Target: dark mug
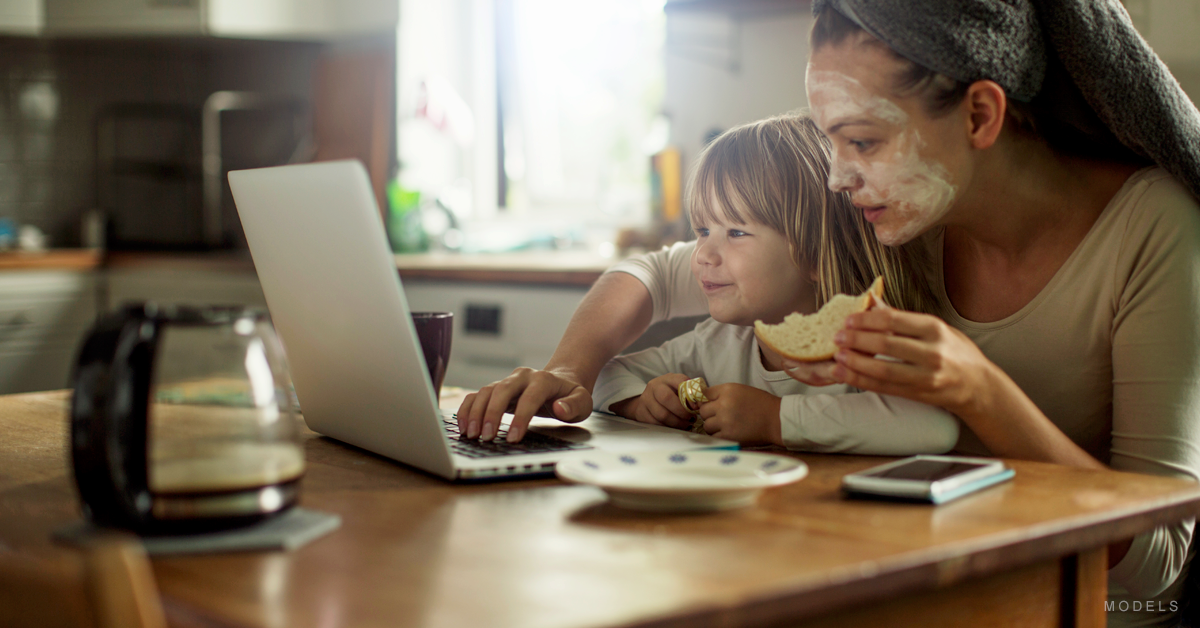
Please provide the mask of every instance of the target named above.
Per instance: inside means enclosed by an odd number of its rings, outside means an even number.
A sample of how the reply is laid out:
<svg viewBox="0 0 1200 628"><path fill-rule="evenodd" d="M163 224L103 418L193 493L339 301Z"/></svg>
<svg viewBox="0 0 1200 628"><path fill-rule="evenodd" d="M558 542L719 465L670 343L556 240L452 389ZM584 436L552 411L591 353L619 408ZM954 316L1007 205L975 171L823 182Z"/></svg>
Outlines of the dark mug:
<svg viewBox="0 0 1200 628"><path fill-rule="evenodd" d="M453 312L412 312L412 318L429 372L436 396L440 401L440 392L444 379L451 351L451 344L453 328Z"/></svg>

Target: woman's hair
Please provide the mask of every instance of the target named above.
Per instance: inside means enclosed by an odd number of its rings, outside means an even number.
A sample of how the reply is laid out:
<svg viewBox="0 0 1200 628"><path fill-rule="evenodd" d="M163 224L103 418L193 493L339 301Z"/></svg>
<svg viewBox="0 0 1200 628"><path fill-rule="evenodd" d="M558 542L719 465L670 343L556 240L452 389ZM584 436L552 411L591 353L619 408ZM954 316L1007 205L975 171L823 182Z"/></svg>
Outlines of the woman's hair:
<svg viewBox="0 0 1200 628"><path fill-rule="evenodd" d="M1006 110L1006 125L1016 134L1045 142L1052 148L1062 153L1125 161L1138 161L1137 156L1118 141L1089 108L1057 59L1051 58L1043 89L1030 103L1008 98ZM852 36L858 38L863 45L877 46L903 65L892 78L894 92L901 96L919 96L922 100L926 113L935 118L945 115L965 99L970 84L934 71L903 56L854 22L827 6L818 14L813 26L810 41L812 50L841 43Z"/></svg>
<svg viewBox="0 0 1200 628"><path fill-rule="evenodd" d="M829 191L827 184L829 173L829 144L808 115L792 113L740 126L721 134L702 151L691 174L688 187L689 213L694 223L724 219L741 225L754 221L775 230L790 241L793 260L800 268L816 269L819 306L838 293L862 293L878 275L884 276L886 301L898 308L931 313L933 300L923 274L921 246L886 247L880 244L860 211L852 205L847 194Z"/></svg>

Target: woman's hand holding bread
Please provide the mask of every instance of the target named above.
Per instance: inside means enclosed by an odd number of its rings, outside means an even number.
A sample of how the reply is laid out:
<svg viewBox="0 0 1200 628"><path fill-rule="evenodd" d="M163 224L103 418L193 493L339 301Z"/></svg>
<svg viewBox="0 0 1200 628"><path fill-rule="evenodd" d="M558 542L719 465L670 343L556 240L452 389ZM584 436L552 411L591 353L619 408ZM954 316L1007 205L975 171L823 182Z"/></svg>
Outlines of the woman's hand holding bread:
<svg viewBox="0 0 1200 628"><path fill-rule="evenodd" d="M790 315L779 325L755 324L758 338L784 357L784 367L793 379L815 386L843 383L862 390L899 396L941 407L961 416L971 411L967 404L979 402L989 380L989 371L998 370L966 336L937 317L895 309L885 304L881 279L877 279L861 296L837 295L812 316Z"/></svg>
<svg viewBox="0 0 1200 628"><path fill-rule="evenodd" d="M834 338L838 348L832 373L834 379L859 389L904 397L942 407L963 418L979 414L979 404L985 403L988 391L994 389L992 380L998 369L966 335L933 316L900 310L884 306L848 316L844 327Z"/></svg>
<svg viewBox="0 0 1200 628"><path fill-rule="evenodd" d="M837 380L859 389L902 397L941 407L958 416L988 447L992 455L1053 462L1086 468L1104 468L1103 464L1066 437L1006 373L987 358L974 343L961 332L933 316L884 307L852 315L835 340L839 347L833 374ZM1014 417L1026 417L1019 429L1014 429ZM1114 546L1109 551L1123 551Z"/></svg>

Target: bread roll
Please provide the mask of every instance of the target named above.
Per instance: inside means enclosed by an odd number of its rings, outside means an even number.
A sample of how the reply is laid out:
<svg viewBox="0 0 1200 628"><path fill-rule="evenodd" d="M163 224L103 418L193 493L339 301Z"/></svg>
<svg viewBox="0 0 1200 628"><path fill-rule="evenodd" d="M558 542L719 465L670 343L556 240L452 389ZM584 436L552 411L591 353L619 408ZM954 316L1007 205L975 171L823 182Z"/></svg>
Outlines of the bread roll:
<svg viewBox="0 0 1200 628"><path fill-rule="evenodd" d="M817 362L831 359L838 350L832 339L837 331L843 328L846 317L854 313L864 311L883 299L883 277L878 277L862 295L835 295L816 314L806 315L795 313L789 314L780 324L772 325L755 321L755 336L765 345L786 358L804 362Z"/></svg>

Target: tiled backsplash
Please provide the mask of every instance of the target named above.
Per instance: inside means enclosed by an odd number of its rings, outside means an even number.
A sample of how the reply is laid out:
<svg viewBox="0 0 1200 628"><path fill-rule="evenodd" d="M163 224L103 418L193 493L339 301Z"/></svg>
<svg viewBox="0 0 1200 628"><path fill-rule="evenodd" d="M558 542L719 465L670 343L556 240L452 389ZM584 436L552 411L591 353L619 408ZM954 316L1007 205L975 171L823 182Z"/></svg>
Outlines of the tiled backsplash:
<svg viewBox="0 0 1200 628"><path fill-rule="evenodd" d="M311 100L313 66L322 49L322 44L211 39L101 40L49 40L0 36L0 217L8 217L19 224L34 224L47 234L51 247L79 246L82 214L97 203L95 131L97 112L107 105L117 103L164 103L190 105L198 110L210 93L221 90L259 91Z"/></svg>

